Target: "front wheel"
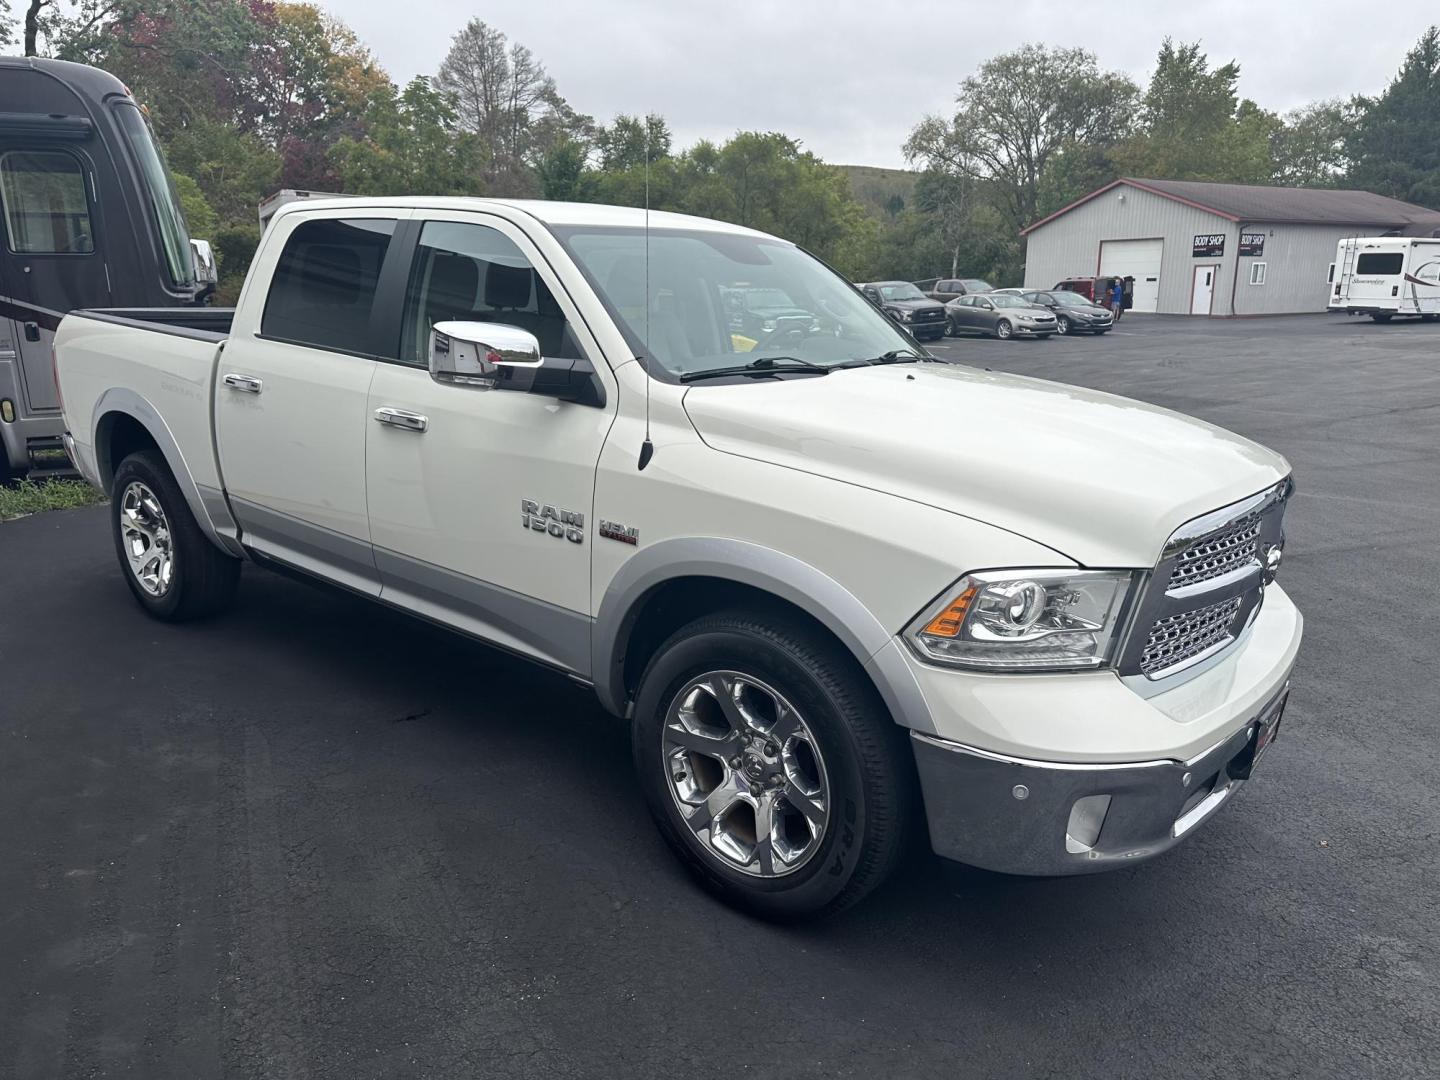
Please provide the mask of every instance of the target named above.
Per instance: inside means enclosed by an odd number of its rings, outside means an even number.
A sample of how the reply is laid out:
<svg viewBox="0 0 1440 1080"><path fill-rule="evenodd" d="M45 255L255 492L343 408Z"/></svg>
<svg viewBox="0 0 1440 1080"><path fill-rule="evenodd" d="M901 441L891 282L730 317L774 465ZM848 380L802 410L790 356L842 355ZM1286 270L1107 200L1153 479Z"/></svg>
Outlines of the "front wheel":
<svg viewBox="0 0 1440 1080"><path fill-rule="evenodd" d="M116 551L126 582L135 598L149 614L164 621L181 621L218 613L232 604L238 581L239 561L223 553L203 535L174 477L158 451L148 450L127 455L116 471L111 493L111 518Z"/></svg>
<svg viewBox="0 0 1440 1080"><path fill-rule="evenodd" d="M859 900L877 886L898 863L908 831L913 788L905 738L848 654L802 621L736 611L703 617L676 633L656 652L641 681L632 725L633 759L652 814L669 846L704 887L727 902L765 917L780 919L835 912Z"/></svg>
<svg viewBox="0 0 1440 1080"><path fill-rule="evenodd" d="M1058 320L1057 325L1057 332L1062 335L1067 335L1071 333L1074 327L1070 320L1066 317L1061 316Z"/></svg>
<svg viewBox="0 0 1440 1080"><path fill-rule="evenodd" d="M997 324L995 333L998 338L1002 339L1010 339L1013 335L1013 326L1009 320L1002 319Z"/></svg>

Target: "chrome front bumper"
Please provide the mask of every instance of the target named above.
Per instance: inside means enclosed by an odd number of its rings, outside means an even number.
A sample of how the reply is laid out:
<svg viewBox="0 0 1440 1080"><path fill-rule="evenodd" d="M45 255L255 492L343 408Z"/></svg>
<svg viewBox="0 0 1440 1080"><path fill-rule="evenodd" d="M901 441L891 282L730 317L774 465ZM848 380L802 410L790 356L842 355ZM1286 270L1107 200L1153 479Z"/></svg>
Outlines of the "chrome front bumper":
<svg viewBox="0 0 1440 1080"><path fill-rule="evenodd" d="M1097 872L1148 859L1176 845L1223 806L1241 787L1277 732L1288 694L1288 680L1256 715L1213 747L1190 759L1095 765L1039 762L1000 755L912 731L912 745L921 781L933 848L939 855L991 870L1019 875L1058 875Z"/></svg>

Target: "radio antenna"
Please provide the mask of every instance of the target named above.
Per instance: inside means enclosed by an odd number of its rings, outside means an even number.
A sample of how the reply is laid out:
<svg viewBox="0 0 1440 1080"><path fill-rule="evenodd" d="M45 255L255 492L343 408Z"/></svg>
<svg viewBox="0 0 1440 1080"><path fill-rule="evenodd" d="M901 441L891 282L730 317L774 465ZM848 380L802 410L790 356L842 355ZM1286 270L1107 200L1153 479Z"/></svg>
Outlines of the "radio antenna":
<svg viewBox="0 0 1440 1080"><path fill-rule="evenodd" d="M644 171L644 277L645 335L644 346L647 357L653 360L653 353L650 347L651 296L650 285L650 170L651 148L649 114L644 119L645 148ZM650 401L651 375L642 363L645 379L645 437L639 453L638 470L643 471L653 457L654 448L650 432Z"/></svg>

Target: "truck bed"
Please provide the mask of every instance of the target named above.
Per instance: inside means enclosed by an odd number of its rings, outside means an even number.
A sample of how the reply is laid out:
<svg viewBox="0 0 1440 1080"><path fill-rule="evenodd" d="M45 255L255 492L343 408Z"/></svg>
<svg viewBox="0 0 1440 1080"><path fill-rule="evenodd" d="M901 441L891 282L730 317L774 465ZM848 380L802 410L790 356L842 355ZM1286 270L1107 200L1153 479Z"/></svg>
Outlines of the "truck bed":
<svg viewBox="0 0 1440 1080"><path fill-rule="evenodd" d="M155 308L125 308L87 309L74 313L86 317L149 330L172 333L217 341L223 340L230 332L234 314L234 308L186 307L159 307Z"/></svg>
<svg viewBox="0 0 1440 1080"><path fill-rule="evenodd" d="M80 472L104 485L118 462L112 459L109 416L124 414L140 418L173 462L177 459L201 491L222 489L212 434L212 408L218 360L230 329L234 309L172 307L81 310L64 317L56 334L56 380L61 392L66 426L74 440Z"/></svg>

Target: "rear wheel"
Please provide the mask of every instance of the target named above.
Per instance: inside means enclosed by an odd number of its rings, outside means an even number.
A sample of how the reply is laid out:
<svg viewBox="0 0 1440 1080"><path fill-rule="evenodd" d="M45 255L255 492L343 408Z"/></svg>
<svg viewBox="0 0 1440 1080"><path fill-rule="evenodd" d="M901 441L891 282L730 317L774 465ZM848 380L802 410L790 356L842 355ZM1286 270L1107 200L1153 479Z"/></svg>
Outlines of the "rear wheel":
<svg viewBox="0 0 1440 1080"><path fill-rule="evenodd" d="M781 919L839 911L877 887L899 861L907 835L913 788L904 736L848 655L814 629L795 619L736 611L705 617L680 630L659 649L641 680L632 727L633 757L652 814L669 846L704 887L727 902L766 917Z"/></svg>
<svg viewBox="0 0 1440 1080"><path fill-rule="evenodd" d="M1388 323L1393 318L1393 313L1387 312L1377 312L1372 314L1372 319L1377 323Z"/></svg>
<svg viewBox="0 0 1440 1080"><path fill-rule="evenodd" d="M998 322L995 332L997 337L1001 339L1010 339L1013 335L1013 326L1008 319L1003 319Z"/></svg>
<svg viewBox="0 0 1440 1080"><path fill-rule="evenodd" d="M240 567L239 560L223 554L201 531L170 470L157 450L145 450L128 455L117 468L111 492L111 519L117 555L127 584L134 596L150 615L165 621L182 621L221 612L233 603Z"/></svg>

